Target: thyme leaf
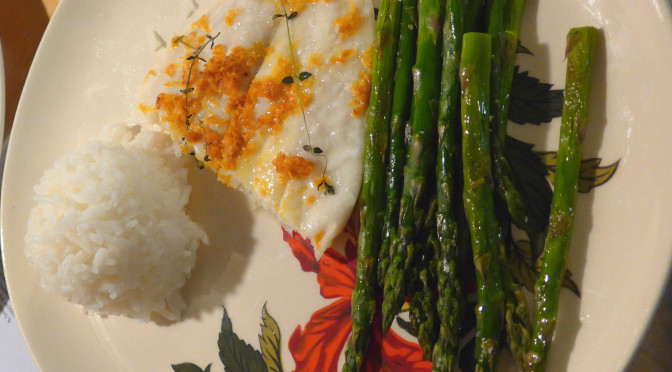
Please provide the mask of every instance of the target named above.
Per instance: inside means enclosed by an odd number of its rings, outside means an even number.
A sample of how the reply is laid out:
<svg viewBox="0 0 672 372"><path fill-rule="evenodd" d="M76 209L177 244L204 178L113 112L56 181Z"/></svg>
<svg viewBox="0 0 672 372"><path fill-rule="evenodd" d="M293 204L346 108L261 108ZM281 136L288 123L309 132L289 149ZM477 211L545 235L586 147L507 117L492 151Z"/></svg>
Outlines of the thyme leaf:
<svg viewBox="0 0 672 372"><path fill-rule="evenodd" d="M313 75L309 72L303 71L297 75L296 60L295 61L294 50L289 25L289 21L297 17L298 13L295 11L288 15L284 0L280 0L283 13L274 15L273 19L284 17L289 48L292 70L292 75L283 78L282 84L294 84L302 116L308 144L303 146L304 151L311 153L314 156L324 158L324 165L321 182L317 186L318 191L324 186L324 195L335 195L335 190L334 186L328 183L326 176L326 172L328 164L328 159L321 148L312 146L303 100L300 87L300 83ZM299 79L294 79L295 75Z"/></svg>
<svg viewBox="0 0 672 372"><path fill-rule="evenodd" d="M189 101L189 93L193 91L195 88L190 86L191 78L194 66L196 61L199 60L206 62L206 60L200 57L201 53L209 43L211 49L214 44L214 40L221 34L217 33L214 37L210 35L206 35L208 41L196 48L194 48L182 40L184 36L180 36L174 40L174 43L179 42L194 50L192 54L185 59L191 62L187 76L186 87L180 91L185 97L185 124L187 128L189 128L192 115L189 111L188 103ZM202 120L197 116L198 120L203 124Z"/></svg>

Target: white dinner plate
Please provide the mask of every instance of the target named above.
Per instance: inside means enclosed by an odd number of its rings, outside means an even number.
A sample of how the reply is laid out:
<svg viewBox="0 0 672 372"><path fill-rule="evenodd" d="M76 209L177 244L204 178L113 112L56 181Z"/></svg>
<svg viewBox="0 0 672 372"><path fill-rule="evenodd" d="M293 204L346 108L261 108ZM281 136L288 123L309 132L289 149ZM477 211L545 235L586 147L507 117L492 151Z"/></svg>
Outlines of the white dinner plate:
<svg viewBox="0 0 672 372"><path fill-rule="evenodd" d="M225 307L235 333L257 351L268 345L259 323L278 325L280 354L285 371L295 370L296 360L306 364L306 355L325 359L347 335L353 262L334 253L318 265L295 239L293 248L283 240L283 230L270 215L253 208L241 192L221 187L209 173L193 171L189 178L193 186L191 212L210 234L211 246L201 248L195 271L184 292L190 303L185 319L173 324L146 323L121 317L98 317L40 290L37 272L28 266L23 251L27 217L33 204L33 186L58 157L94 136L107 123L130 123L137 119L137 93L153 59L157 33L167 40L179 32L194 2L187 0L157 1L62 0L46 32L32 65L14 122L2 187L1 214L3 258L10 295L22 332L39 367L45 372L76 371L171 371L171 364L190 362L203 368L212 362L212 371L222 371L217 342ZM666 282L672 255L672 146L672 104L672 26L667 0L528 0L520 40L535 56L519 55L519 63L532 77L563 87L565 36L571 26L593 25L601 28L601 49L598 53L591 125L584 152L585 157L601 157L605 164L621 160L617 171L607 184L579 196L575 230L568 266L583 295L580 299L564 290L549 371L617 371L625 368L649 323ZM538 145L536 149L556 150L559 120L543 125L510 125L512 136ZM316 334L317 323L342 331L339 337ZM318 280L341 280L321 292ZM386 340L388 344L413 350L400 339ZM196 0L201 11L210 1Z"/></svg>

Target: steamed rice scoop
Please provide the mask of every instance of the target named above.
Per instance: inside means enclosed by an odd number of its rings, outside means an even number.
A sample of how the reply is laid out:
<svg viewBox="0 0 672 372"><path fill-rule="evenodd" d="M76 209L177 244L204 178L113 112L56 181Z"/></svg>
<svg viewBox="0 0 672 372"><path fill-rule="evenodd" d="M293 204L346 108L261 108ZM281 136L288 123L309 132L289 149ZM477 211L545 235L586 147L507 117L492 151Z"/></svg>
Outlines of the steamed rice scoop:
<svg viewBox="0 0 672 372"><path fill-rule="evenodd" d="M167 135L151 131L140 131L138 127L127 128L119 127L104 135L106 139L90 142L58 160L54 166L46 171L35 189L36 206L30 212L27 229L25 250L28 262L40 272L42 286L48 293L58 295L97 313L108 315L122 315L145 320L155 313L169 320L178 320L186 304L179 292L196 263L196 251L201 243L208 243L208 238L202 227L190 219L185 210L192 189L187 183L187 170Z"/></svg>

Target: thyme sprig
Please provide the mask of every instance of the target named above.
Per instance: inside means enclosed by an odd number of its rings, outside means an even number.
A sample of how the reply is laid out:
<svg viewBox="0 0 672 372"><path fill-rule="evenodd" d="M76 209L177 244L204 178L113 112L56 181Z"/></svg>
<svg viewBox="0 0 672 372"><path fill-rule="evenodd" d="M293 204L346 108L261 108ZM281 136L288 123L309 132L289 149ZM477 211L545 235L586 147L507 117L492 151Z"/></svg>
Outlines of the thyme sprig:
<svg viewBox="0 0 672 372"><path fill-rule="evenodd" d="M283 13L274 15L272 19L284 18L286 27L292 70L292 75L284 77L281 82L284 84L293 84L295 88L301 111L308 144L303 146L303 150L310 153L314 156L319 157L324 159L324 165L321 182L317 186L318 191L324 186L324 195L335 195L335 188L327 181L326 174L328 163L328 158L320 147L313 146L310 137L301 90L300 83L313 75L309 72L303 71L297 74L296 62L294 55L294 50L289 25L289 21L297 17L298 13L295 11L289 14L287 12L284 0L280 0Z"/></svg>
<svg viewBox="0 0 672 372"><path fill-rule="evenodd" d="M180 91L185 96L185 123L188 130L191 118L194 115L189 112L188 104L189 100L189 93L193 91L195 88L190 86L192 72L196 61L200 59L203 63L208 61L200 56L201 52L209 45L211 50L214 45L214 40L221 34L217 32L216 36L206 35L207 41L197 47L192 46L183 40L184 35L177 37L172 43L181 43L194 51L185 59L191 62L187 76L186 87ZM196 115L202 126L203 122L199 115Z"/></svg>

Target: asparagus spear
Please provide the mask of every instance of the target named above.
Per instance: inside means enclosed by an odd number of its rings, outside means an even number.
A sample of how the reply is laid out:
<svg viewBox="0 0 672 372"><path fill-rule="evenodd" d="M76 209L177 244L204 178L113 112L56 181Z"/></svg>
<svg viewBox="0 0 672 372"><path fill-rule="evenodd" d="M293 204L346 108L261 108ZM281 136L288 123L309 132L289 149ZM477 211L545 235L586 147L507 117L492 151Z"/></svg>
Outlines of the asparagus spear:
<svg viewBox="0 0 672 372"><path fill-rule="evenodd" d="M423 351L424 359L431 359L433 346L437 340L439 328L439 316L436 305L437 301L436 289L438 258L440 248L436 231L436 198L432 197L426 218L423 227L422 238L414 244L419 250L414 267L410 269L413 280L409 314L413 329L417 335L419 345Z"/></svg>
<svg viewBox="0 0 672 372"><path fill-rule="evenodd" d="M504 152L504 146L507 130L507 119L513 75L515 64L515 56L524 0L493 0L488 11L488 32L492 39L491 102L491 113L492 117L491 126L492 136L491 140L495 178L496 191L500 200L505 203L512 221L519 227L529 232L526 214L527 210L523 199L516 187L512 171Z"/></svg>
<svg viewBox="0 0 672 372"><path fill-rule="evenodd" d="M359 201L360 205L360 221L361 227L358 239L357 274L355 288L352 295L352 334L346 354L346 361L343 367L343 371L356 371L360 368L368 344L370 329L376 306L376 264L381 236L381 228L383 221L385 186L384 181L386 153L392 101L392 94L388 84L394 79L395 61L401 14L401 0L383 0L380 7L376 27L375 50L373 54L372 79L370 102L366 118L366 138L364 158L363 183Z"/></svg>
<svg viewBox="0 0 672 372"><path fill-rule="evenodd" d="M463 131L463 162L464 184L463 194L466 213L470 228L477 282L476 333L475 347L476 371L495 371L499 349L504 310L504 297L499 256L498 224L494 212L493 191L491 169L489 123L490 81L490 59L491 39L489 35L478 33L465 33L463 40L461 67L461 84L462 88L461 111Z"/></svg>
<svg viewBox="0 0 672 372"><path fill-rule="evenodd" d="M548 356L548 351L556 325L559 294L566 267L566 261L573 228L574 210L578 187L578 177L581 160L582 146L588 124L589 99L591 88L591 82L594 66L593 60L597 41L597 29L590 27L572 28L567 35L567 47L566 52L567 66L564 103L556 170L555 184L548 230L540 274L535 286L535 298L537 305L536 319L532 346L526 356L526 371L544 371Z"/></svg>
<svg viewBox="0 0 672 372"><path fill-rule="evenodd" d="M464 26L464 32L473 32L477 31L481 14L481 10L483 7L483 0L465 0L465 12L463 20Z"/></svg>
<svg viewBox="0 0 672 372"><path fill-rule="evenodd" d="M456 216L456 207L453 202L457 197L455 179L460 168L461 159L459 155L460 147L458 141L460 129L459 104L459 69L466 3L462 0L447 0L446 5L446 14L443 27L443 58L438 123L438 151L436 171L437 177L437 214L436 218L437 236L440 246L437 269L438 301L437 305L440 321L439 338L432 351L433 371L451 371L454 365L459 341L462 290L458 277L458 256L459 252L458 223Z"/></svg>
<svg viewBox="0 0 672 372"><path fill-rule="evenodd" d="M445 0L418 0L418 35L416 61L413 68L414 88L411 117L411 138L408 146L404 174L404 182L400 204L399 227L399 237L391 242L391 262L385 277L384 294L382 307L383 319L383 331L387 331L403 303L406 294L406 272L413 262L413 258L408 251L420 229L421 222L425 217L430 185L434 171L433 167L436 155L436 125L440 87L441 31Z"/></svg>
<svg viewBox="0 0 672 372"><path fill-rule="evenodd" d="M495 104L491 108L491 113L494 118L493 120L496 125L493 128L499 136L499 140L504 143L507 133L507 122L511 90L514 72L519 34L525 0L508 0L503 11L501 22L497 21L496 24L502 24L502 28L497 30L495 24L490 32L492 38L497 38L498 55L493 51L493 64L492 99Z"/></svg>
<svg viewBox="0 0 672 372"><path fill-rule="evenodd" d="M406 151L405 138L405 131L412 99L412 69L415 59L415 55L417 31L417 0L403 0L396 66L393 104L391 117L389 154L387 166L387 198L383 229L383 241L380 249L378 265L378 280L382 285L390 260L390 244L392 237L398 234L399 199L402 186Z"/></svg>
<svg viewBox="0 0 672 372"><path fill-rule="evenodd" d="M508 113L519 31L525 0L494 0L489 10L488 31L492 39L491 106L491 138L494 175L498 201L504 204L512 221L527 232L531 241L536 241L527 222L527 210L523 199L516 187L512 170L505 156L504 147L506 138ZM530 343L530 335L529 314L525 297L519 285L515 283L508 262L504 241L500 241L500 257L506 305L505 322L507 342L517 364L522 368L525 353ZM509 218L500 216L501 237L508 230Z"/></svg>
<svg viewBox="0 0 672 372"><path fill-rule="evenodd" d="M500 244L500 260L502 271L502 278L505 295L505 321L506 337L507 343L516 363L520 368L524 368L524 361L525 355L531 344L531 327L529 319L529 310L527 304L527 300L519 284L515 283L511 269L508 263L506 249L502 241Z"/></svg>

